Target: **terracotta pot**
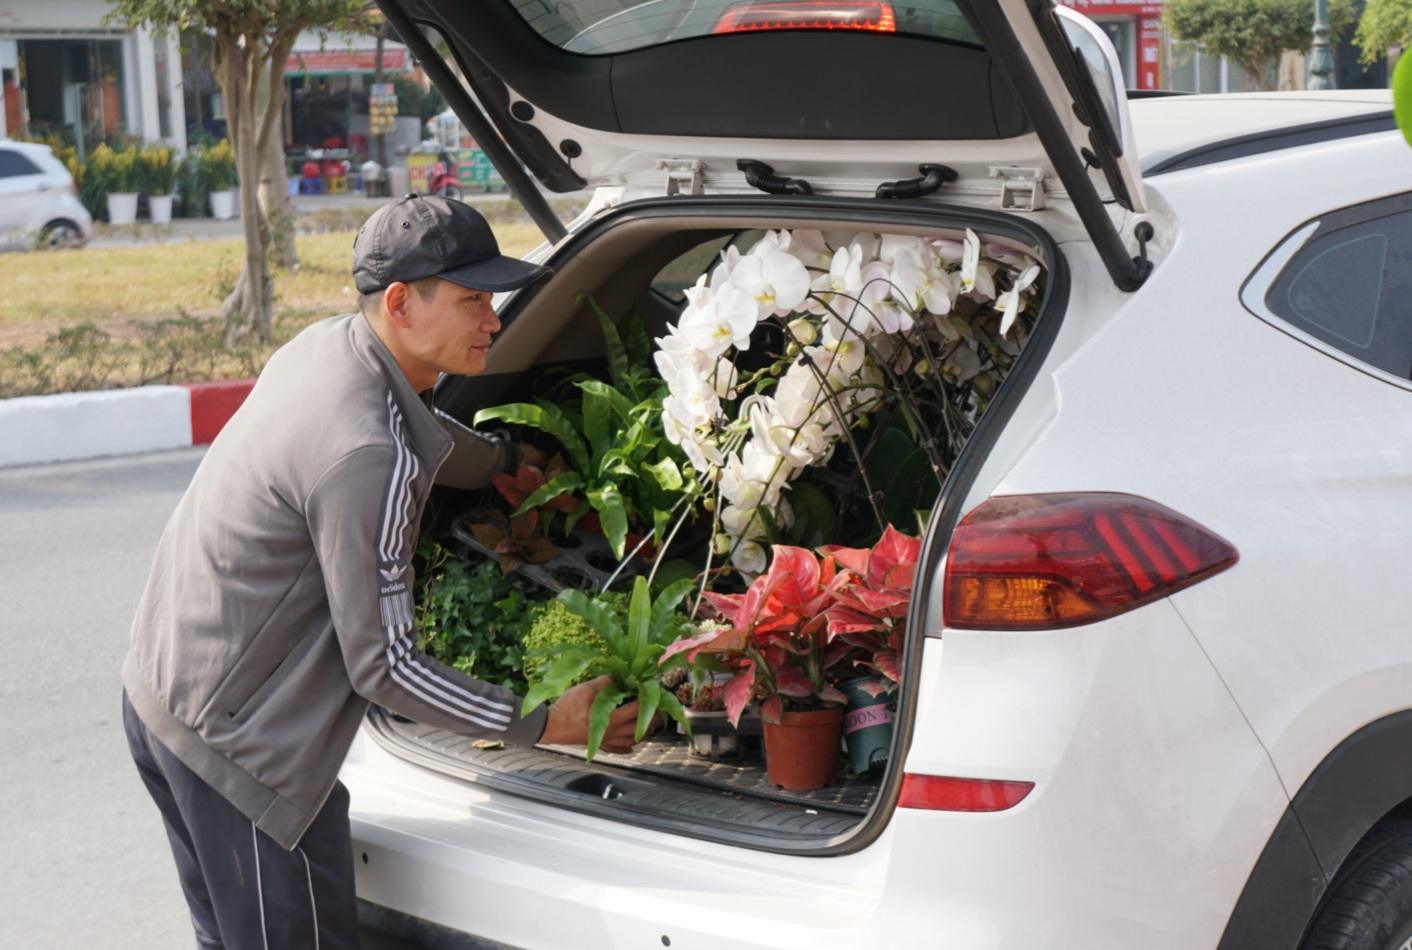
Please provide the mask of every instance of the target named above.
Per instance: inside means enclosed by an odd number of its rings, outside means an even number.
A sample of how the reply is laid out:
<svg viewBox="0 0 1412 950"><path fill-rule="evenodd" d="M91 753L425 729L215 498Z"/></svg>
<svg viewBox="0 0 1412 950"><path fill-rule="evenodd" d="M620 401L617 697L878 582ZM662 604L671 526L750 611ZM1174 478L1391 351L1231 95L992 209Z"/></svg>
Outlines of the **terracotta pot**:
<svg viewBox="0 0 1412 950"><path fill-rule="evenodd" d="M840 742L843 708L836 707L817 711L782 713L780 724L763 723L767 776L771 784L791 791L807 791L825 787L831 783L836 773L840 752Z"/></svg>

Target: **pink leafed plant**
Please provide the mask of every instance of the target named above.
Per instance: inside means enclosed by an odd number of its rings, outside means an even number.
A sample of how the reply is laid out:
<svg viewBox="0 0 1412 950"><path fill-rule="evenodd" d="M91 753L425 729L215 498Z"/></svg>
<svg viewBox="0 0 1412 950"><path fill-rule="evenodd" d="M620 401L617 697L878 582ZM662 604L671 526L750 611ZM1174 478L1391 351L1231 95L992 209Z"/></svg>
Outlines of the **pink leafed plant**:
<svg viewBox="0 0 1412 950"><path fill-rule="evenodd" d="M727 626L680 640L665 651L662 661L680 657L693 664L708 656L714 666L734 672L724 688L725 708L733 725L751 699L760 700L763 719L777 723L784 708L807 709L843 703L845 698L835 685L861 668L876 671L895 682L901 677L899 655L921 541L889 528L872 549L825 548L822 557L804 548L774 545L770 567L742 594L707 593L705 597Z"/></svg>

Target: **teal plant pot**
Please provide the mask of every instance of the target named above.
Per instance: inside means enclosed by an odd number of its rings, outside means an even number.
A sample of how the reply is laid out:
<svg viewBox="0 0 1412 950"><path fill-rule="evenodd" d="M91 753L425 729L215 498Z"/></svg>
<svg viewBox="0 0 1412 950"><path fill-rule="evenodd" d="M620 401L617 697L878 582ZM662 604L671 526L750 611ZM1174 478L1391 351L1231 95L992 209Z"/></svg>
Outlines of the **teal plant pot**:
<svg viewBox="0 0 1412 950"><path fill-rule="evenodd" d="M882 676L869 675L854 678L840 683L839 688L847 698L842 730L847 751L849 772L855 775L871 775L886 766L893 734L893 716L890 708L891 694L881 690L875 697L865 688L867 684L886 685L886 680Z"/></svg>

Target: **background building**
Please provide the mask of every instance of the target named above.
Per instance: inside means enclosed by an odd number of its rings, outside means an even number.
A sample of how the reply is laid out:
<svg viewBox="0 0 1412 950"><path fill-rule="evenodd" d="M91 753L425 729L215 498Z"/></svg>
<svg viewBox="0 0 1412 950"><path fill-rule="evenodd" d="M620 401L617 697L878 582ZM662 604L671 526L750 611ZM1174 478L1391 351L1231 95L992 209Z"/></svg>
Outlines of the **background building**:
<svg viewBox="0 0 1412 950"><path fill-rule="evenodd" d="M186 145L180 51L172 35L156 35L145 29L132 30L103 22L111 7L103 0L6 0L0 12L0 136L57 134L76 145L81 156L100 142L128 135L150 142L165 141L182 150Z"/></svg>
<svg viewBox="0 0 1412 950"><path fill-rule="evenodd" d="M1136 3L1126 0L1059 0L1064 4L1092 19L1107 32L1117 51L1122 65L1126 84L1128 89L1151 90L1164 88L1161 58L1163 32L1161 22L1162 2Z"/></svg>

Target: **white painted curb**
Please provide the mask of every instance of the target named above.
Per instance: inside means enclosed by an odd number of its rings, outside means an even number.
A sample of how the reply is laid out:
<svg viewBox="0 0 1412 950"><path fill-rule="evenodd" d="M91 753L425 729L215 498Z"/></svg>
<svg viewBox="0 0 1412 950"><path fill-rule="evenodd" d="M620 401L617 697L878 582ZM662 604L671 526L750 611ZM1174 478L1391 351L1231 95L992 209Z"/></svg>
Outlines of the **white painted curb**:
<svg viewBox="0 0 1412 950"><path fill-rule="evenodd" d="M147 386L128 389L0 399L0 467L83 459L185 447L192 444L191 391L184 386Z"/></svg>

